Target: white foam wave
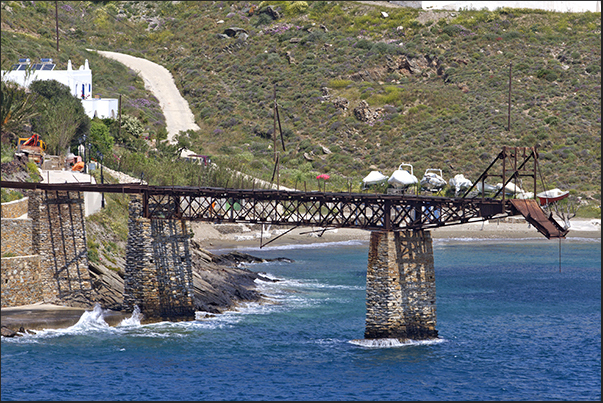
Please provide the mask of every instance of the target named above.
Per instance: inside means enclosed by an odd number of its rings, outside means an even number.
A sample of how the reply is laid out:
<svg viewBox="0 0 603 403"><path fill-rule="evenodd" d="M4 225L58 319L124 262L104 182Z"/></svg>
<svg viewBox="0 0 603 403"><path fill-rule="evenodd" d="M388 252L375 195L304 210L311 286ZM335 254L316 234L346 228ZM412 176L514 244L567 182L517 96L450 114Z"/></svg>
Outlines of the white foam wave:
<svg viewBox="0 0 603 403"><path fill-rule="evenodd" d="M142 315L139 307L135 305L132 315L130 318L126 318L121 321L119 325L119 326L123 327L140 326L141 324Z"/></svg>
<svg viewBox="0 0 603 403"><path fill-rule="evenodd" d="M459 242L478 242L482 243L487 242L521 242L523 243L527 241L530 242L537 242L548 241L545 237L539 238L528 237L524 238L485 238L457 237L452 238L441 238L433 239L434 246L444 244Z"/></svg>
<svg viewBox="0 0 603 403"><path fill-rule="evenodd" d="M219 253L225 251L239 250L242 251L254 251L277 250L311 249L316 249L337 246L359 246L368 244L368 241L362 240L349 240L345 241L323 242L314 242L306 244L295 244L275 245L260 247L243 246L239 247L237 246L226 249L211 249L211 253Z"/></svg>
<svg viewBox="0 0 603 403"><path fill-rule="evenodd" d="M280 278L270 273L266 273L262 276L278 281L274 283L260 280L255 280L256 287L263 287L268 289L275 288L302 288L331 289L354 290L364 290L365 286L356 286L336 284L327 284L318 282L315 280L308 280L292 279Z"/></svg>
<svg viewBox="0 0 603 403"><path fill-rule="evenodd" d="M362 347L367 348L393 348L410 346L439 344L445 341L445 339L421 340L409 340L401 341L395 338L383 338L381 339L358 339L350 340L349 343Z"/></svg>

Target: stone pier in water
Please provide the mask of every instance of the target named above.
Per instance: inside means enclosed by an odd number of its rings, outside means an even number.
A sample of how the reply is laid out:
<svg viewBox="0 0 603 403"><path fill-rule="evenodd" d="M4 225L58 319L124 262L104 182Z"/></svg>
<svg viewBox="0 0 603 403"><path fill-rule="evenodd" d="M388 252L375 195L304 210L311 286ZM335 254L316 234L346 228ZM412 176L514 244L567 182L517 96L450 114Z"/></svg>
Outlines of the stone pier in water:
<svg viewBox="0 0 603 403"><path fill-rule="evenodd" d="M365 339L395 338L402 340L410 339L415 340L435 339L438 335L436 328L436 291L432 239L429 231L417 230L395 232L391 231L371 232L368 259L366 294L366 320Z"/></svg>
<svg viewBox="0 0 603 403"><path fill-rule="evenodd" d="M132 195L129 208L129 230L126 257L126 266L124 280L124 306L131 312L137 305L143 316L142 322L195 320L195 314L193 300L193 279L187 225L185 220L155 220L142 218L142 198L138 195Z"/></svg>

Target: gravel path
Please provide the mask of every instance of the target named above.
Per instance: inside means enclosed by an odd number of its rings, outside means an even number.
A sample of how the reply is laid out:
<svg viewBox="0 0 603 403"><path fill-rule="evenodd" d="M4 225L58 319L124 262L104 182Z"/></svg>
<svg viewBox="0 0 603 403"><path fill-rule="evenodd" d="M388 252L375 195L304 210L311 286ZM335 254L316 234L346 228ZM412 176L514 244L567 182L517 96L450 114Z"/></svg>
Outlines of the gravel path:
<svg viewBox="0 0 603 403"><path fill-rule="evenodd" d="M148 60L121 53L106 51L95 51L102 56L116 60L135 71L143 78L146 88L153 93L158 100L166 121L169 143L175 143L174 138L180 131L195 130L200 130L199 126L195 123L193 114L187 102L181 95L170 72L164 67ZM276 189L277 185L258 179L255 180L257 182L269 187ZM130 179L123 177L123 183L139 182L139 179L134 178ZM183 150L180 156L185 157L193 152L189 150ZM279 189L283 190L292 191L293 189L280 186ZM248 174L238 173L248 179ZM122 174L114 171L116 175ZM96 50L88 49L90 51Z"/></svg>
<svg viewBox="0 0 603 403"><path fill-rule="evenodd" d="M187 102L181 95L170 72L164 67L148 60L121 53L106 51L96 51L101 55L118 61L139 74L144 81L145 87L155 95L165 116L169 143L175 143L174 138L180 131L195 130L200 130L199 126L195 123L194 116Z"/></svg>

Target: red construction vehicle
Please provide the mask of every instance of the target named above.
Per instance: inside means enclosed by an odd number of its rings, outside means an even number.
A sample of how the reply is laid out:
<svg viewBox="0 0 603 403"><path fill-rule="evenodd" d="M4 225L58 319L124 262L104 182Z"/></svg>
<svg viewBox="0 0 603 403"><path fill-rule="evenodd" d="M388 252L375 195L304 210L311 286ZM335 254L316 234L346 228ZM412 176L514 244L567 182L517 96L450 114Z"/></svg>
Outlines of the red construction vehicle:
<svg viewBox="0 0 603 403"><path fill-rule="evenodd" d="M46 143L39 138L39 134L34 133L31 137L27 138L19 138L17 146L17 152L21 152L28 155L28 158L33 161L40 166L42 166L44 160L44 156L46 148Z"/></svg>

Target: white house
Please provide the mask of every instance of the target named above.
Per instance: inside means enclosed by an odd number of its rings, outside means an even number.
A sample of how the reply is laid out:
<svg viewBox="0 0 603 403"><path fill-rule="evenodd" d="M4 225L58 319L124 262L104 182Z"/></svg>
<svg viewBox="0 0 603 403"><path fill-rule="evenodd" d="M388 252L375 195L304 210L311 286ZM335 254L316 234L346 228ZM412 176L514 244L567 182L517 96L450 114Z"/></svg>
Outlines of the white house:
<svg viewBox="0 0 603 403"><path fill-rule="evenodd" d="M40 63L36 63L32 64L30 58L23 58L8 71L1 70L2 80L12 81L26 88L34 81L41 80L55 80L69 87L73 95L80 99L87 115L91 118L96 115L100 118L117 118L119 105L119 100L114 98L102 98L92 96L92 73L89 67L87 58L84 65L80 66L77 71L72 68L71 60L68 61L67 70L55 70L56 66L51 58L41 58Z"/></svg>

